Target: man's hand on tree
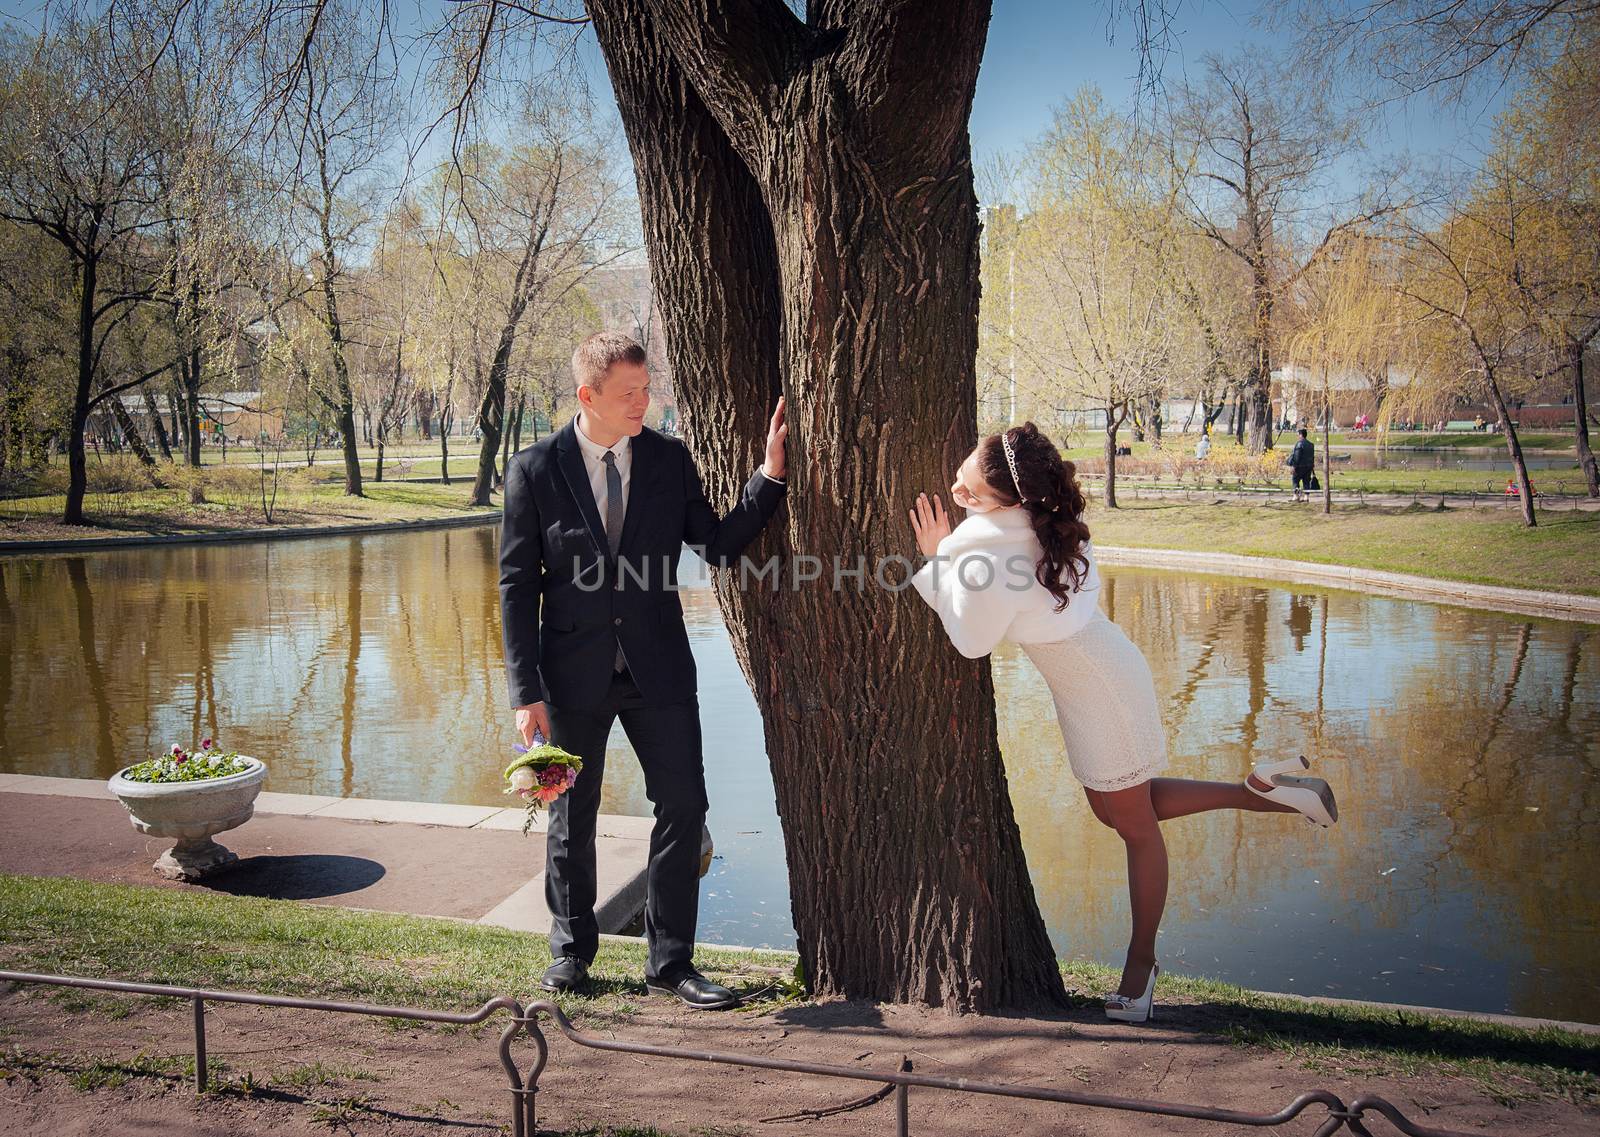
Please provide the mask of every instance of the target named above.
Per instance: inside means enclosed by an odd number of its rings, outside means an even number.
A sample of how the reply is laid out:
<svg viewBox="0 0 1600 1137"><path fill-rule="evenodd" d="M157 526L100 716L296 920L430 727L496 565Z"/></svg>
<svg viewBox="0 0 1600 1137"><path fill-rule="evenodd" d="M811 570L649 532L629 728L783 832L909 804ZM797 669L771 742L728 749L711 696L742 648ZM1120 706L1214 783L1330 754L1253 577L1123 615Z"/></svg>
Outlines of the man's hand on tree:
<svg viewBox="0 0 1600 1137"><path fill-rule="evenodd" d="M525 746L532 747L534 732L536 728L546 741L551 741L551 730L549 718L545 703L541 701L531 705L515 708L516 727Z"/></svg>
<svg viewBox="0 0 1600 1137"><path fill-rule="evenodd" d="M780 396L769 426L769 431L766 442L765 458L762 469L769 477L782 480L786 473L785 443L787 430L785 419L785 399Z"/></svg>

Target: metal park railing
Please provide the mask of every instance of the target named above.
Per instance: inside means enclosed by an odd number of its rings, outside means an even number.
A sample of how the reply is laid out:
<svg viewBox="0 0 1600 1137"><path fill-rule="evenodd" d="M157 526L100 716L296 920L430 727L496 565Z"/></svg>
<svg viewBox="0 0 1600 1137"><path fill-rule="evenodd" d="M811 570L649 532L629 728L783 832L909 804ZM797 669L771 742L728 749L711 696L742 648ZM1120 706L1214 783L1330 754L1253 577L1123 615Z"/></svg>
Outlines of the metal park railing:
<svg viewBox="0 0 1600 1137"><path fill-rule="evenodd" d="M81 988L188 1000L192 1005L195 1092L207 1092L206 1003L233 1003L463 1025L483 1023L501 1009L510 1016L498 1039L498 1056L509 1086L513 1137L532 1137L536 1133L538 1084L549 1058L548 1043L538 1021L547 1016L571 1043L588 1049L873 1083L882 1088L866 1101L894 1097L896 1137L910 1137L909 1099L912 1088L1040 1101L1257 1128L1279 1127L1320 1106L1326 1110L1315 1137L1327 1137L1343 1130L1361 1137L1373 1137L1365 1122L1372 1115L1380 1116L1406 1137L1470 1137L1463 1133L1416 1124L1385 1098L1364 1094L1349 1102L1326 1090L1306 1090L1274 1113L1257 1113L1204 1104L1191 1104L916 1074L905 1061L901 1069L872 1071L824 1064L707 1051L598 1037L581 1033L557 1004L542 1000L526 1004L505 995L490 1000L475 1010L463 1013L102 979L0 970L0 981ZM535 1050L534 1059L524 1078L511 1049L519 1033L525 1033Z"/></svg>

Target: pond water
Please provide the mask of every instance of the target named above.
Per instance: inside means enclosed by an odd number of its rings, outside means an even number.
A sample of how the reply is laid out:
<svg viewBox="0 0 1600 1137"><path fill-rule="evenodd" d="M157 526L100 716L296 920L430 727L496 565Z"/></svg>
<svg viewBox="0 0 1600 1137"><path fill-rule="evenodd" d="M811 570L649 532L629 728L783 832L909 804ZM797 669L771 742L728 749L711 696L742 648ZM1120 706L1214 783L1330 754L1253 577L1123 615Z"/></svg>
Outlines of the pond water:
<svg viewBox="0 0 1600 1137"><path fill-rule="evenodd" d="M1412 450L1335 446L1330 451L1334 465L1339 468L1368 470L1377 469L1422 471L1453 470L1511 473L1513 466L1503 444L1490 447L1452 450ZM1582 473L1571 454L1525 452L1524 459L1528 469L1557 471L1581 481ZM1320 448L1316 459L1320 470ZM1320 447L1320 440L1313 439L1314 443Z"/></svg>
<svg viewBox="0 0 1600 1137"><path fill-rule="evenodd" d="M1237 780L1255 759L1306 752L1340 791L1342 823L1326 833L1289 817L1213 813L1166 824L1174 876L1159 953L1167 968L1267 989L1600 1021L1596 950L1600 904L1600 628L1317 588L1193 574L1107 568L1102 604L1150 658L1171 741L1172 775ZM221 546L180 546L0 561L0 771L103 778L131 760L205 734L271 762L270 788L277 791L501 805L498 775L514 735L504 702L493 526L471 529ZM1060 954L1119 962L1127 927L1123 847L1094 821L1069 770L1045 685L1023 654L1007 644L994 657L1000 731L1032 876ZM758 717L708 587L683 594L700 673L713 830L720 856L703 885L702 939L733 944L792 946L782 843ZM620 728L613 733L603 809L647 815L642 781Z"/></svg>

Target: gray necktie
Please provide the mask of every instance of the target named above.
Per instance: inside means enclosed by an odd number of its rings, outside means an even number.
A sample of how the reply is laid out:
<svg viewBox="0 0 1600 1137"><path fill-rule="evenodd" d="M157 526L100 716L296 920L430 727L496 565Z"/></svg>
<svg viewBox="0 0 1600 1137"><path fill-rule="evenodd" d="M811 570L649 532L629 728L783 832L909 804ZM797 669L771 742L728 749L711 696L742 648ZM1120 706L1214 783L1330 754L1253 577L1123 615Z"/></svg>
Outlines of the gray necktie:
<svg viewBox="0 0 1600 1137"><path fill-rule="evenodd" d="M614 560L618 555L624 516L621 476L616 466L615 454L608 450L603 454L603 461L606 468L606 504L605 527L610 551ZM619 673L627 665L619 639L614 668Z"/></svg>

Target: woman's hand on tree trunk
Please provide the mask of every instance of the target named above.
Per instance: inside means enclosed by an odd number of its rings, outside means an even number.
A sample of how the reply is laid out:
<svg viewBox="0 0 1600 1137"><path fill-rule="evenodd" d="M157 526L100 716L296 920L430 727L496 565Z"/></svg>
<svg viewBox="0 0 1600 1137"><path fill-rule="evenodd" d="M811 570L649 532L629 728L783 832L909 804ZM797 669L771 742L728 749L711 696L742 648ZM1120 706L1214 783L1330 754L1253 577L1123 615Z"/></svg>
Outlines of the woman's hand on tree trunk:
<svg viewBox="0 0 1600 1137"><path fill-rule="evenodd" d="M919 493L914 510L908 513L919 550L924 556L934 556L942 539L952 531L939 495L935 494L930 501L927 493Z"/></svg>

